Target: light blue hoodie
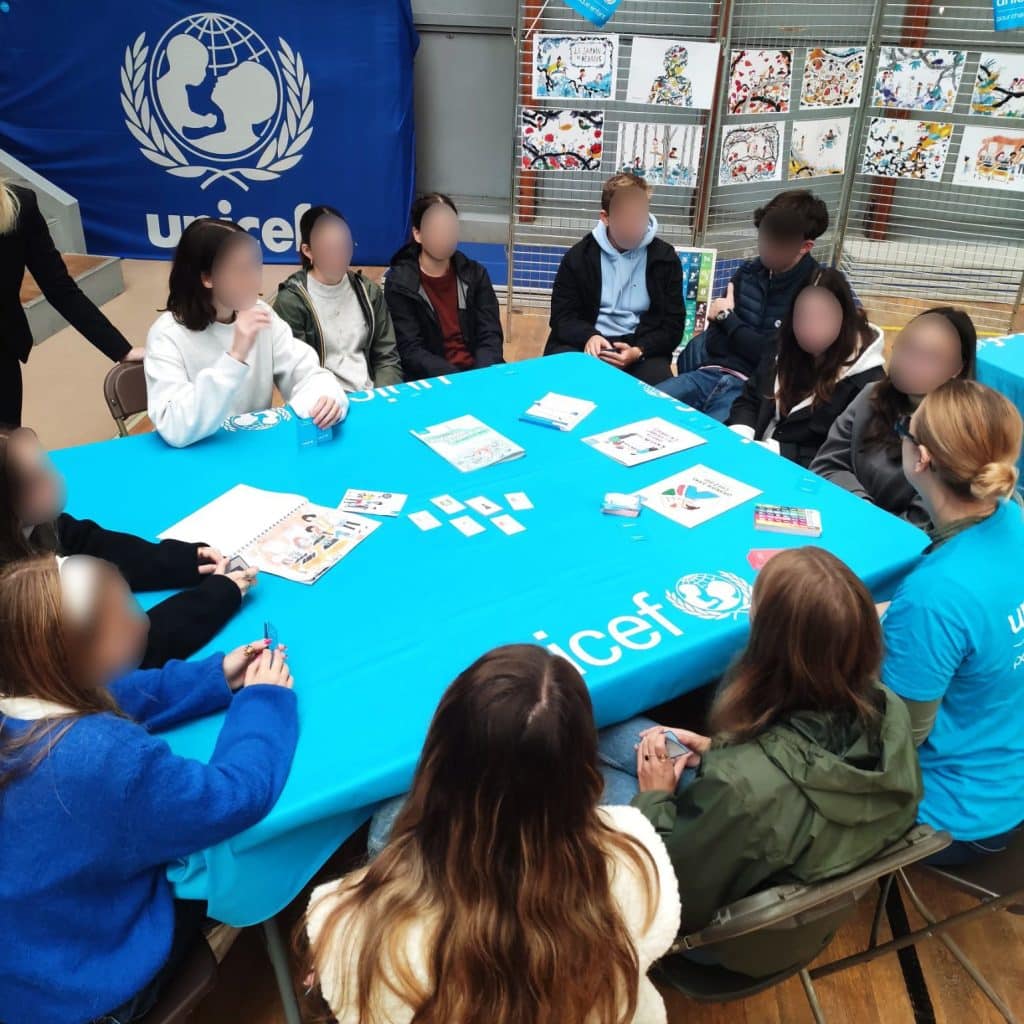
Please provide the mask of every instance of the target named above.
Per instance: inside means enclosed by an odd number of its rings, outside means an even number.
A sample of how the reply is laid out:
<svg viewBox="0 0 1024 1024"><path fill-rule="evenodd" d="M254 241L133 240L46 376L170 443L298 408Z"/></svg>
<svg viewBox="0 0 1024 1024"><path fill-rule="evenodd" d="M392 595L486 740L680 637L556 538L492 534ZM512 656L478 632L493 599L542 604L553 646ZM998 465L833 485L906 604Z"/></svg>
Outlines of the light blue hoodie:
<svg viewBox="0 0 1024 1024"><path fill-rule="evenodd" d="M639 245L631 250L622 253L612 244L605 225L600 222L591 231L601 250L601 297L595 332L607 338L617 338L635 333L640 315L649 309L650 301L646 283L647 249L657 232L659 222L650 214L648 229Z"/></svg>

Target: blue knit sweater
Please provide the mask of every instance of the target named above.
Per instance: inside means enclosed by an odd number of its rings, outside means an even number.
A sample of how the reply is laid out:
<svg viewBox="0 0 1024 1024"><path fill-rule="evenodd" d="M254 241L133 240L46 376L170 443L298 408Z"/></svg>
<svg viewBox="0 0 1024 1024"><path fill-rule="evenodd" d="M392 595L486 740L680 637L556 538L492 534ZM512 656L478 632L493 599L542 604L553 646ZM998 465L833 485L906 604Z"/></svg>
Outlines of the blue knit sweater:
<svg viewBox="0 0 1024 1024"><path fill-rule="evenodd" d="M107 713L78 718L37 767L0 790L0 1018L6 1024L79 1024L114 1009L143 988L167 959L174 926L173 895L165 873L168 862L222 841L256 823L270 810L284 785L297 739L296 699L290 690L267 685L249 687L232 697L222 673L222 654L195 663L171 662L159 670L134 672L110 688L129 720ZM177 756L154 732L229 707L209 765ZM0 737L26 729L30 723L0 717Z"/></svg>

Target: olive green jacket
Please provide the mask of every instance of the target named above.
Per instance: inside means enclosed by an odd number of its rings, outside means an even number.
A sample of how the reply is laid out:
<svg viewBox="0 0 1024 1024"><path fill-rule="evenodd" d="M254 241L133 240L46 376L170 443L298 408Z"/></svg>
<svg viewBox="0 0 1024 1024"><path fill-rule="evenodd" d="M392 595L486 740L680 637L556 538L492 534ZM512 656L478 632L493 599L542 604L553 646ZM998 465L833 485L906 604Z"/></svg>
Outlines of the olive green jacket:
<svg viewBox="0 0 1024 1024"><path fill-rule="evenodd" d="M402 368L397 348L394 329L382 289L363 275L361 271L350 271L349 276L368 328L368 338L365 355L373 385L379 387L400 383L403 379ZM291 328L296 338L309 344L317 354L322 367L326 358L322 329L307 288L307 271L300 270L290 276L281 284L272 304L274 309Z"/></svg>
<svg viewBox="0 0 1024 1024"><path fill-rule="evenodd" d="M683 934L697 931L709 923L718 909L749 894L783 883L810 883L847 873L870 860L912 827L923 788L907 708L895 694L879 685L883 713L879 722L867 730L857 719L842 722L828 713L800 712L774 725L754 740L733 745L714 745L703 758L696 780L676 794L661 792L640 793L634 800L664 839L678 877L682 902ZM759 977L782 970L819 951L827 943L839 922L827 917L785 933L785 942L775 933L752 934L708 949L725 967Z"/></svg>

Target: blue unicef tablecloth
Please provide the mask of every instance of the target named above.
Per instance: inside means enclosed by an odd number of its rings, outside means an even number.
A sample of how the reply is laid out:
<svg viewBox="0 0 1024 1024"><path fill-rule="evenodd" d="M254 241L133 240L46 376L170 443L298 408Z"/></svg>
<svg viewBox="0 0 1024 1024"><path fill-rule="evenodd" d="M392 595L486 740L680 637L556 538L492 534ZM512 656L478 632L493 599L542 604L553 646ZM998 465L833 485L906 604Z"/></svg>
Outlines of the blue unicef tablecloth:
<svg viewBox="0 0 1024 1024"><path fill-rule="evenodd" d="M1024 414L1024 333L997 338L979 339L977 361L977 377L979 381L1003 393Z"/></svg>
<svg viewBox="0 0 1024 1024"><path fill-rule="evenodd" d="M424 533L404 516L389 520L311 588L265 575L213 648L228 648L262 635L263 620L271 620L290 651L302 733L289 780L275 808L261 823L230 841L193 856L170 871L179 896L208 900L213 917L241 926L267 918L288 903L341 842L365 820L376 803L407 788L437 699L458 672L492 646L516 641L554 644L583 667L599 724L610 724L715 678L745 640L747 587L755 580L747 552L805 542L753 529L753 501L689 530L646 509L637 521L605 516L598 510L605 491L634 491L699 462L761 489L765 502L818 507L825 527L820 543L845 559L884 600L927 542L921 532L781 459L596 360L572 353L356 396L338 439L321 448L299 449L294 421L261 431L225 432L181 452L148 435L57 452L54 458L68 479L71 513L151 537L238 483L302 494L313 502L335 506L349 487L408 492L406 513L425 508L446 519L428 500L447 492L462 501L481 494L505 506L505 492L525 491L536 508L514 514L528 529L509 537L493 526L469 539L448 524ZM525 458L468 474L457 472L408 432L471 413L526 448ZM707 437L706 445L635 468L623 467L583 443L582 437L657 414ZM519 422L519 414L549 390L595 401L598 408L572 433ZM216 716L167 733L168 742L181 755L208 759L221 723Z"/></svg>

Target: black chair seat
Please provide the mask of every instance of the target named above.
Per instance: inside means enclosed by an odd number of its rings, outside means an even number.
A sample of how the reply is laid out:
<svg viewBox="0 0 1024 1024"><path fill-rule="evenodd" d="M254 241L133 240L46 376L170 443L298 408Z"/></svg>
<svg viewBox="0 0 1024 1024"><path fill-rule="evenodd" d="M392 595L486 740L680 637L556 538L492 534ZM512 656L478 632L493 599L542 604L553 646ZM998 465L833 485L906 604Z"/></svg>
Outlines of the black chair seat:
<svg viewBox="0 0 1024 1024"><path fill-rule="evenodd" d="M1024 889L1024 827L1016 835L1007 849L1002 853L983 856L968 864L950 867L926 867L928 872L936 875L962 891L983 900L992 899ZM1024 914L1024 905L1016 904L1007 908L1011 913Z"/></svg>
<svg viewBox="0 0 1024 1024"><path fill-rule="evenodd" d="M678 954L663 957L651 971L651 976L657 984L676 989L694 1001L704 1003L726 1002L746 998L767 990L796 974L807 965L802 963L777 973L761 978L756 978L735 972L721 966L700 963Z"/></svg>
<svg viewBox="0 0 1024 1024"><path fill-rule="evenodd" d="M206 941L197 943L195 948L180 970L166 988L156 1006L142 1019L141 1024L183 1024L206 995L214 988L217 978L217 963Z"/></svg>

